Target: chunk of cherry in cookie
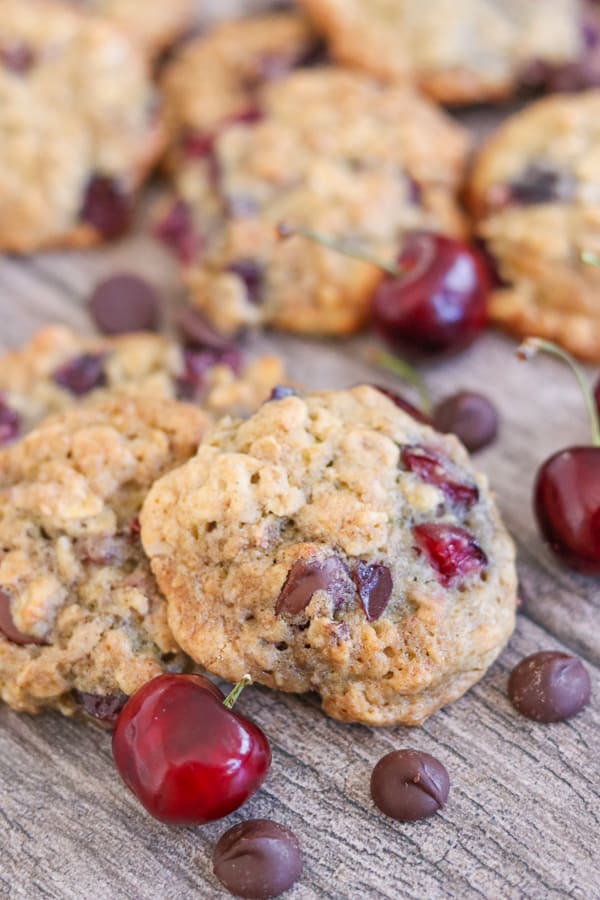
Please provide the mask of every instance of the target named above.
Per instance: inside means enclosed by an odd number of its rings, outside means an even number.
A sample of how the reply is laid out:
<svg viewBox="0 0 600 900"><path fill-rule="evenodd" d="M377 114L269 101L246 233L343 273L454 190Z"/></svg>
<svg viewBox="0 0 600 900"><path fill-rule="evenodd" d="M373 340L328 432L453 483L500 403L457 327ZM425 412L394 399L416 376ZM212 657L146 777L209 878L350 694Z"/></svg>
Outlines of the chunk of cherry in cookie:
<svg viewBox="0 0 600 900"><path fill-rule="evenodd" d="M0 65L16 76L24 76L32 69L36 61L36 55L34 49L29 45L23 42L14 42L12 43L0 45Z"/></svg>
<svg viewBox="0 0 600 900"><path fill-rule="evenodd" d="M154 236L184 265L188 266L201 256L204 245L204 240L196 227L191 207L182 200L176 200L158 219L154 227Z"/></svg>
<svg viewBox="0 0 600 900"><path fill-rule="evenodd" d="M479 498L479 490L475 484L464 482L452 473L450 461L446 458L435 448L419 445L405 446L401 452L401 461L406 470L415 474L422 481L439 489L452 506L461 511L467 511L476 504Z"/></svg>
<svg viewBox="0 0 600 900"><path fill-rule="evenodd" d="M0 447L11 442L19 436L21 428L21 421L18 414L0 394Z"/></svg>
<svg viewBox="0 0 600 900"><path fill-rule="evenodd" d="M491 210L512 206L528 206L555 203L565 203L573 198L576 187L575 177L569 172L548 161L540 160L531 163L518 175L511 181L506 184L493 186L490 191L487 198L488 206Z"/></svg>
<svg viewBox="0 0 600 900"><path fill-rule="evenodd" d="M443 587L450 588L459 585L461 581L475 575L484 572L488 564L487 556L473 535L464 528L442 523L424 523L414 527L413 532L416 551L425 558L436 574L438 580Z"/></svg>
<svg viewBox="0 0 600 900"><path fill-rule="evenodd" d="M106 384L105 363L105 354L92 354L86 353L67 361L53 373L53 379L56 384L76 396L82 396Z"/></svg>
<svg viewBox="0 0 600 900"><path fill-rule="evenodd" d="M103 240L114 240L124 235L130 229L133 214L131 198L115 178L104 175L95 175L89 180L84 196L79 219L97 232Z"/></svg>
<svg viewBox="0 0 600 900"><path fill-rule="evenodd" d="M118 719L120 713L128 699L127 695L121 692L113 694L104 695L74 690L73 697L80 708L83 714L92 720L106 727L114 727Z"/></svg>

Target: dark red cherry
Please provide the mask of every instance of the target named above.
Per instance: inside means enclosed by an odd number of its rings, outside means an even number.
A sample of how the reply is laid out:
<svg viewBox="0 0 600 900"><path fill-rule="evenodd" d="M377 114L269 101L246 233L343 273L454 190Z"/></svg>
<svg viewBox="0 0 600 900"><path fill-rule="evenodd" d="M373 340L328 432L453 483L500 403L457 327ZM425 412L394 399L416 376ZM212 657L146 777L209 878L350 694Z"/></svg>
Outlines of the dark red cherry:
<svg viewBox="0 0 600 900"><path fill-rule="evenodd" d="M600 575L600 425L593 395L583 372L566 352L552 343L531 337L520 347L519 356L527 358L540 350L559 357L570 366L576 376L584 395L592 427L593 441L589 446L572 446L557 452L540 467L535 482L533 496L534 512L542 535L555 555L570 568L587 574Z"/></svg>
<svg viewBox="0 0 600 900"><path fill-rule="evenodd" d="M403 248L397 261L398 273L385 278L377 290L373 299L372 318L375 329L393 347L408 347L425 353L454 352L463 349L479 336L487 325L487 297L490 286L490 276L483 256L474 248L460 241L436 233L415 232L406 236Z"/></svg>
<svg viewBox="0 0 600 900"><path fill-rule="evenodd" d="M35 52L31 46L22 42L18 42L10 44L4 44L0 46L0 64L14 74L22 76L26 74L34 66L36 59Z"/></svg>
<svg viewBox="0 0 600 900"><path fill-rule="evenodd" d="M265 734L253 723L230 709L244 683L239 684L227 700L210 680L198 675L161 675L143 686L124 706L114 730L112 745L116 767L126 784L150 814L161 821L175 825L196 825L208 823L228 815L247 801L263 783L271 764L271 751Z"/></svg>
<svg viewBox="0 0 600 900"><path fill-rule="evenodd" d="M74 358L61 366L53 373L53 380L60 386L71 392L75 396L85 395L94 389L106 385L106 379L104 368L104 354L83 354Z"/></svg>
<svg viewBox="0 0 600 900"><path fill-rule="evenodd" d="M439 488L451 504L463 510L469 510L479 500L479 490L475 484L462 481L450 471L450 462L433 448L416 445L404 447L401 454L402 463L409 471L414 473L424 482Z"/></svg>
<svg viewBox="0 0 600 900"><path fill-rule="evenodd" d="M191 265L201 254L204 242L196 228L190 206L182 200L174 202L168 211L156 224L154 230L155 237L174 253L181 263L185 265Z"/></svg>
<svg viewBox="0 0 600 900"><path fill-rule="evenodd" d="M486 555L471 533L465 529L447 524L427 523L414 527L414 537L417 550L425 556L443 586L450 587L460 579L482 571L487 567L488 561Z"/></svg>
<svg viewBox="0 0 600 900"><path fill-rule="evenodd" d="M104 240L112 240L120 237L129 230L132 222L132 208L131 199L123 190L116 180L108 176L95 175L91 178L87 186L81 210L80 217L83 221L94 228Z"/></svg>
<svg viewBox="0 0 600 900"><path fill-rule="evenodd" d="M44 645L45 641L23 633L16 626L12 616L10 598L4 591L0 589L0 632L11 642L20 645L27 645L31 644Z"/></svg>
<svg viewBox="0 0 600 900"><path fill-rule="evenodd" d="M580 446L558 452L542 465L537 475L534 490L534 508L540 531L554 553L572 569L589 574L600 575L600 447Z"/></svg>

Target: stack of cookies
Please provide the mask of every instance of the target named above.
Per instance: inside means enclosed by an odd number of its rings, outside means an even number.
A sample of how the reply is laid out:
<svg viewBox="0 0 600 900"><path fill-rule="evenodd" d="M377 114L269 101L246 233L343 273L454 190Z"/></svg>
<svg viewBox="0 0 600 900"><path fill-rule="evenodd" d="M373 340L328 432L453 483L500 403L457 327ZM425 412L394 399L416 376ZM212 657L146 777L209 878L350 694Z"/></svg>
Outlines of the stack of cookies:
<svg viewBox="0 0 600 900"><path fill-rule="evenodd" d="M516 603L515 553L486 482L456 438L440 435L370 386L302 395L290 386L278 357L243 360L235 342L253 329L273 328L305 335L344 337L365 329L383 272L365 257L396 261L407 233L428 232L484 242L495 277L489 315L512 333L550 336L584 358L600 361L600 272L589 261L600 257L600 194L595 177L600 164L595 121L600 92L589 88L600 79L600 12L592 0L459 0L303 0L293 9L232 21L192 38L192 0L140 4L131 0L0 0L0 251L22 254L52 248L85 248L119 238L131 229L144 183L158 168L168 187L152 216L155 232L176 252L185 296L186 342L139 328L106 328L103 336L85 337L53 325L0 362L0 694L15 709L33 712L49 707L111 724L127 697L157 673L201 668L231 681L245 675L280 691L319 692L326 713L346 721L416 724L469 688L495 659L513 631ZM569 87L580 91L536 100L504 123L471 165L471 137L455 115L441 108ZM311 231L359 251L357 259L305 239ZM278 240L278 224L291 222L295 235Z"/></svg>

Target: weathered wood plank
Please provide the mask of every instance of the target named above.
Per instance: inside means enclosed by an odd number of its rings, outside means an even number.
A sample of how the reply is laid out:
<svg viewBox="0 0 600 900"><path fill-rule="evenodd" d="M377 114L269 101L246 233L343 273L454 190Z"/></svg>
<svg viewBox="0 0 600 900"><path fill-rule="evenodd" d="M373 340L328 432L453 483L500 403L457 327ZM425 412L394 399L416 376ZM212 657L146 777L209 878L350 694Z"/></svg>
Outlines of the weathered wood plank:
<svg viewBox="0 0 600 900"><path fill-rule="evenodd" d="M273 742L274 764L266 786L243 811L243 817L268 816L287 823L298 833L306 855L306 873L289 900L388 898L489 898L543 900L568 896L588 900L600 896L596 857L600 818L600 766L596 749L600 712L597 704L572 723L541 727L516 716L505 696L506 672L520 657L536 648L561 646L523 618L511 646L481 685L451 708L438 714L422 729L379 730L341 725L323 717L312 699L280 696L259 688L248 690L239 707L259 721ZM170 829L149 819L122 787L111 764L109 735L50 715L35 719L0 711L0 777L3 786L0 895L22 900L43 897L100 900L221 897L210 872L210 848L227 825L221 822L203 829ZM451 800L443 813L427 823L400 826L374 812L367 791L372 765L390 749L414 745L440 757L452 776ZM600 695L600 670L591 669L596 695Z"/></svg>

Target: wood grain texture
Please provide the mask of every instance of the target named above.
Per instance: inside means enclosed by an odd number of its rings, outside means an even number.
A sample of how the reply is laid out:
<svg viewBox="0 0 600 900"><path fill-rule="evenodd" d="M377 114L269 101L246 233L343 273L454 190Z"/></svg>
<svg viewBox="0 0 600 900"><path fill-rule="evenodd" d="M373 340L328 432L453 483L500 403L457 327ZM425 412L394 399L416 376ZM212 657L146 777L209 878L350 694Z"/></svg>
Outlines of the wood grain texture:
<svg viewBox="0 0 600 900"><path fill-rule="evenodd" d="M265 788L232 820L202 829L170 829L150 819L123 787L112 766L109 734L52 715L30 718L0 708L0 896L17 900L185 900L226 897L211 876L210 853L216 839L231 823L253 816L269 816L294 828L307 855L304 878L289 894L290 900L378 900L471 900L543 900L568 897L583 900L600 898L598 855L600 847L600 581L575 577L559 568L542 546L531 513L531 484L538 463L558 447L589 438L581 400L567 372L551 360L518 363L513 341L491 334L464 356L426 368L432 393L439 397L461 387L484 389L498 403L503 419L501 441L477 457L496 490L504 516L518 543L523 612L510 647L482 682L463 699L434 717L423 728L382 730L345 726L324 718L314 698L277 695L257 687L246 692L239 706L266 730L274 747L274 764ZM176 268L166 254L145 234L143 212L137 234L120 245L90 253L45 255L26 260L0 258L0 348L17 346L48 321L64 321L83 331L92 331L84 305L92 285L104 274L121 268L141 272L162 287L170 309L179 297ZM506 699L507 672L520 658L538 649L569 648L586 659L595 688L591 707L572 722L547 727L519 718ZM443 813L427 823L400 826L374 812L367 793L371 768L383 754L401 746L419 747L441 758L453 779L450 801ZM285 356L292 376L311 387L339 387L367 381L399 386L393 377L375 370L368 362L369 338L339 344L268 335L253 339L249 353L275 349ZM235 0L202 3L205 15L232 14L239 5ZM479 135L495 120L474 114Z"/></svg>

